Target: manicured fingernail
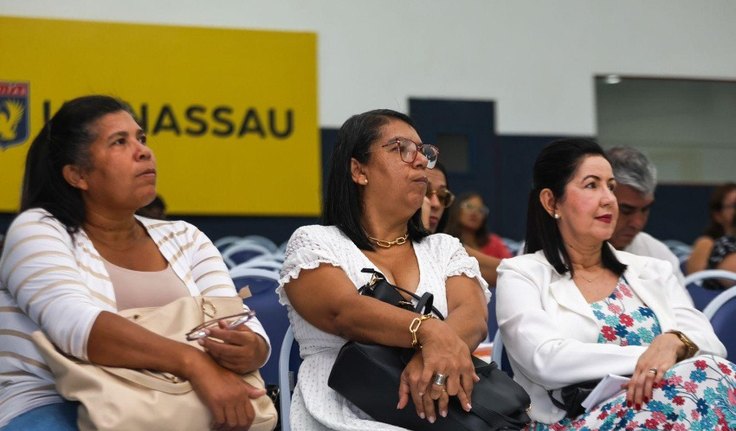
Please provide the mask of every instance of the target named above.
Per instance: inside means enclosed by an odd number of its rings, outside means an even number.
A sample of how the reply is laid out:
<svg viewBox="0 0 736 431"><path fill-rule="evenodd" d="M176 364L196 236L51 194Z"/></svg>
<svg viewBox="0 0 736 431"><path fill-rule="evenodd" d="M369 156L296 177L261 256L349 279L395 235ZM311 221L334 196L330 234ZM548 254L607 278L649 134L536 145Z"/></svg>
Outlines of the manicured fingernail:
<svg viewBox="0 0 736 431"><path fill-rule="evenodd" d="M433 424L435 421L436 420L434 416L430 416L428 419L429 422Z"/></svg>
<svg viewBox="0 0 736 431"><path fill-rule="evenodd" d="M468 402L465 406L465 410L469 412L470 410L471 412L472 407L473 406L469 403Z"/></svg>
<svg viewBox="0 0 736 431"><path fill-rule="evenodd" d="M637 403L635 406L636 411L637 410L640 410L641 408L641 404Z"/></svg>
<svg viewBox="0 0 736 431"><path fill-rule="evenodd" d="M648 397L644 397L644 398L643 400L645 404L649 402L649 398Z"/></svg>
<svg viewBox="0 0 736 431"><path fill-rule="evenodd" d="M425 419L425 415L423 412L419 414L419 415L421 419Z"/></svg>
<svg viewBox="0 0 736 431"><path fill-rule="evenodd" d="M444 410L440 412L440 414L443 418L447 417L447 412L448 411Z"/></svg>
<svg viewBox="0 0 736 431"><path fill-rule="evenodd" d="M627 407L631 407L632 406L632 402L627 400L626 403Z"/></svg>
<svg viewBox="0 0 736 431"><path fill-rule="evenodd" d="M208 337L211 333L210 329L204 329L203 333L204 332Z"/></svg>

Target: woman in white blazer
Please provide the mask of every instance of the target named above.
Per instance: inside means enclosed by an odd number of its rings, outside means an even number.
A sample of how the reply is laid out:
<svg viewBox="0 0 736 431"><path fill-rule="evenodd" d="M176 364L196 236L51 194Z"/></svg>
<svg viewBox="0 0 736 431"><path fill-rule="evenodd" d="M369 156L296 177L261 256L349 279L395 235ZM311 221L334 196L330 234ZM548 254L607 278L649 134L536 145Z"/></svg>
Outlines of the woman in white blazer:
<svg viewBox="0 0 736 431"><path fill-rule="evenodd" d="M733 429L736 425L736 366L722 358L727 353L706 318L687 301L670 265L664 261L617 251L607 243L614 229L618 213L612 169L601 147L593 141L582 139L554 141L541 152L534 166L534 182L529 201L525 255L505 260L500 264L497 292L497 315L502 337L517 381L529 392L532 400L529 430L564 429ZM559 389L586 381L601 379L609 374L631 376L631 381L618 392L584 413L574 416L556 405L551 398L562 401Z"/></svg>

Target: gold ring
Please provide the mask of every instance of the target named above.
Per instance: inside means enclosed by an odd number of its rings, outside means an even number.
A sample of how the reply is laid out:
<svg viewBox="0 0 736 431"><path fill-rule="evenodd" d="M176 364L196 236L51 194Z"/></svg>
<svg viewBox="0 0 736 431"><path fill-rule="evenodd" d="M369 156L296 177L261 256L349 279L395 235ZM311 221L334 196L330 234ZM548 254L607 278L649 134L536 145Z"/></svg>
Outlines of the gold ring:
<svg viewBox="0 0 736 431"><path fill-rule="evenodd" d="M648 372L653 374L656 375L658 373L658 369L656 368L650 368L648 371Z"/></svg>

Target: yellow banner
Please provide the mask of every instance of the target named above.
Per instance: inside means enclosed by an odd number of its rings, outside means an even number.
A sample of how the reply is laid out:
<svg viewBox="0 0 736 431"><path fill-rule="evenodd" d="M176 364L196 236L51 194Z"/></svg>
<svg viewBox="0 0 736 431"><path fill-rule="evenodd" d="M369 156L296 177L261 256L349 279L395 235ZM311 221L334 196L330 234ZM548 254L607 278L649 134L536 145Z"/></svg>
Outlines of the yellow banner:
<svg viewBox="0 0 736 431"><path fill-rule="evenodd" d="M88 94L108 94L127 101L146 132L158 162L158 191L165 199L170 213L178 214L315 216L319 214L321 177L317 107L316 35L312 33L236 30L12 18L0 18L0 212L17 212L26 152L34 136L65 100Z"/></svg>

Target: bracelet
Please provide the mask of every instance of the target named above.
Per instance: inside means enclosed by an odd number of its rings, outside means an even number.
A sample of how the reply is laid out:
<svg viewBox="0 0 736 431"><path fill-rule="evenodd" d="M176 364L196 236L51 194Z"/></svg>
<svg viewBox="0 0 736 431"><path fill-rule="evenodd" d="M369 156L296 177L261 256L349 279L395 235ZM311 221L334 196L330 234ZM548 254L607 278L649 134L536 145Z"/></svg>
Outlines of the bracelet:
<svg viewBox="0 0 736 431"><path fill-rule="evenodd" d="M699 347L690 339L685 334L680 331L676 330L671 330L666 332L672 334L679 338L681 342L685 345L686 351L683 357L677 360L682 360L690 358L694 356L699 351Z"/></svg>
<svg viewBox="0 0 736 431"><path fill-rule="evenodd" d="M418 339L418 334L417 334L422 322L426 320L436 318L435 316L427 314L414 318L409 325L409 331L412 338L412 342L411 347L415 349L421 349L422 347Z"/></svg>

